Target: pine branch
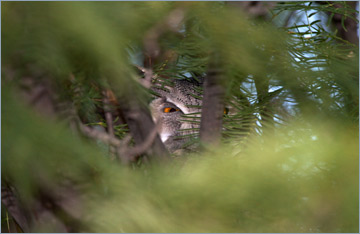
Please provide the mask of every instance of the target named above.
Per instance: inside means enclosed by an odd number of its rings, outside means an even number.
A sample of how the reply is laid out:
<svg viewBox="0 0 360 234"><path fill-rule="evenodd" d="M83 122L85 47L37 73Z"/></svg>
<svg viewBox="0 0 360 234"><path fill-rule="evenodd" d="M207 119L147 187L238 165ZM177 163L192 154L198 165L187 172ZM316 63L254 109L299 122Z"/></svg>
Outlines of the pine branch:
<svg viewBox="0 0 360 234"><path fill-rule="evenodd" d="M272 115L270 106L271 104L270 100L264 100L268 97L269 93L269 80L264 76L265 77L260 77L256 76L255 78L254 76L255 85L257 93L258 102L261 106L261 108L259 111L259 113L261 117L261 124L265 127L262 129L266 129L264 133L271 135L273 134L273 127L274 123Z"/></svg>

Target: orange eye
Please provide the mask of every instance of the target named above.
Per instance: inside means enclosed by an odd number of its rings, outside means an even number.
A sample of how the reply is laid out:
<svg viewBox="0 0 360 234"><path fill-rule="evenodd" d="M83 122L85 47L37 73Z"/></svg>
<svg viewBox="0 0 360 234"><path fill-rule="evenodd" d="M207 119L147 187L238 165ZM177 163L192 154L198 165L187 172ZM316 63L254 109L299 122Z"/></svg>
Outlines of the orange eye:
<svg viewBox="0 0 360 234"><path fill-rule="evenodd" d="M164 113L167 113L179 111L179 109L175 108L168 107L164 108L163 112L164 110Z"/></svg>

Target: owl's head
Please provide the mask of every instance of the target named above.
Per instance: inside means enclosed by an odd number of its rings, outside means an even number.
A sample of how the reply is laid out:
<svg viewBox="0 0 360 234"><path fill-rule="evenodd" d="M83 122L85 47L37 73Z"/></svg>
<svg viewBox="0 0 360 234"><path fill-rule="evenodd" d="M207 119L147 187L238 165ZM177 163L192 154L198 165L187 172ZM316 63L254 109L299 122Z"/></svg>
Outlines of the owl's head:
<svg viewBox="0 0 360 234"><path fill-rule="evenodd" d="M201 100L202 96L201 91L202 82L200 81L182 79L184 80L175 80L166 83L159 81L153 85L152 90L156 93L157 97L151 102L150 107L154 122L161 121L161 126L159 132L161 139L170 152L174 152L182 148L183 144L189 139L184 136L198 133L198 130L200 126Z"/></svg>

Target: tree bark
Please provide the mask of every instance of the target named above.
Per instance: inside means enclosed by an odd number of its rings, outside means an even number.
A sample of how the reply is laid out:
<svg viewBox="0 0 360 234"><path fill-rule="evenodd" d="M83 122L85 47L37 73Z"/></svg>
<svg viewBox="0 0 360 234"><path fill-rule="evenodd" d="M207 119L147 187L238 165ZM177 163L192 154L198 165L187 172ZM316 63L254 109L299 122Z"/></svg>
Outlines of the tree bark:
<svg viewBox="0 0 360 234"><path fill-rule="evenodd" d="M214 55L211 59L209 70L204 82L204 91L203 98L201 119L200 128L200 139L203 143L217 145L220 143L222 126L222 119L224 112L225 83L222 76L221 67L218 55Z"/></svg>

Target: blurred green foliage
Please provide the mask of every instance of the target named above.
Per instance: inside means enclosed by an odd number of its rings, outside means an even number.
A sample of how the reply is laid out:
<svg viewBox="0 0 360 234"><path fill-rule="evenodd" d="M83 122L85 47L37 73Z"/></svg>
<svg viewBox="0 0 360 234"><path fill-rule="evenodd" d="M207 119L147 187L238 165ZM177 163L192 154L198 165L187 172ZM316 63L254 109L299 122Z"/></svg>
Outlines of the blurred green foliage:
<svg viewBox="0 0 360 234"><path fill-rule="evenodd" d="M2 134L3 138L2 151L2 172L13 180L25 200L29 202L36 195L37 188L45 186L49 189L56 189L64 178L70 178L74 184L83 183L88 184L86 192L84 221L87 225L85 231L96 232L358 232L358 135L351 127L332 122L317 122L310 126L295 122L278 132L276 137L272 137L261 147L255 142L247 147L241 154L236 154L238 147L229 144L200 156L196 155L178 159L166 166L154 166L145 170L133 170L112 164L103 158L102 152L90 143L82 142L63 126L58 126L31 113L10 96L8 91L3 91L3 98L9 103L3 107Z"/></svg>
<svg viewBox="0 0 360 234"><path fill-rule="evenodd" d="M358 48L336 42L333 33L324 38L324 31L313 32L312 38L305 40L306 34L297 30L301 26L279 29L268 23L249 20L237 9L215 2L4 2L2 8L2 177L11 181L26 204L33 204L41 187L54 192L66 178L75 185L86 184L80 191L85 195L82 201L84 231L91 232L358 232L359 228L358 69ZM167 69L162 70L163 62L154 64L156 74L180 78L188 75L199 76L206 74L210 53L215 52L221 54L223 75L229 82L227 97L241 115L261 116L264 112L283 121L273 121L271 134L263 134L267 125L260 116L255 127L253 119L241 124L257 128L245 138L236 136L228 138L221 146L204 152L176 158L166 165L154 165L140 168L123 166L108 160L101 148L71 132L64 123L40 116L20 101L20 81L25 76L31 76L39 82L50 81L60 98L74 104L79 114L91 122L100 121L95 111L101 95L96 87L111 87L119 96L128 95L146 103L150 96L134 81L137 77L131 66L130 57L143 48L143 40L152 28L176 9L184 10L184 29L180 38L170 31L159 42L162 49L175 51L177 58L169 62ZM225 126L237 133L246 134L237 121L225 116ZM267 84L266 96L261 99L253 87L257 79ZM294 5L278 5L278 10L295 10ZM56 231L38 225L34 230ZM297 9L306 10L306 6L298 2ZM285 114L280 107L292 109ZM272 93L267 91L280 88L280 92ZM126 135L119 130L118 137ZM69 84L70 73L74 78ZM75 92L81 86L82 93ZM271 101L275 96L277 103ZM317 6L318 11L325 10Z"/></svg>

